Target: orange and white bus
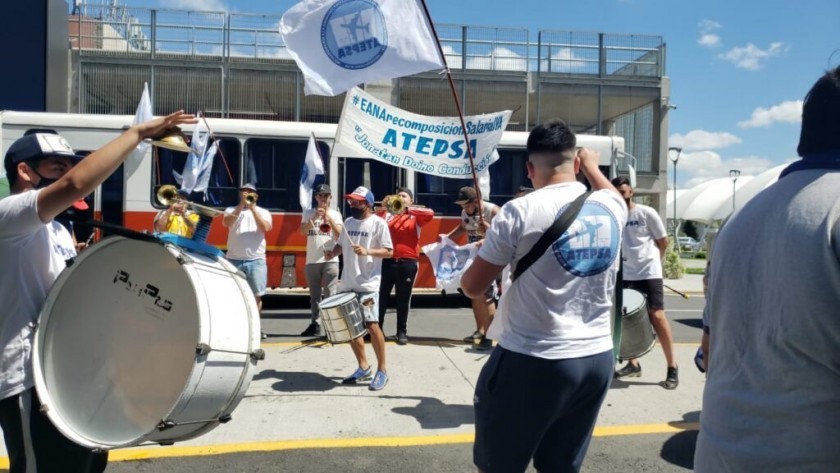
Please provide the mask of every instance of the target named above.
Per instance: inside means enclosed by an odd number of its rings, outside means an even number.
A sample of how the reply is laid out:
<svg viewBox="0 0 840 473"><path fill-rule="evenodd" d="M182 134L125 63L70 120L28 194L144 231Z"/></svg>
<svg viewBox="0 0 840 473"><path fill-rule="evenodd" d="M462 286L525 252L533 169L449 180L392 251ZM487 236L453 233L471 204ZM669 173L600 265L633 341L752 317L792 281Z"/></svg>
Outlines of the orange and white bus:
<svg viewBox="0 0 840 473"><path fill-rule="evenodd" d="M272 288L304 287L305 237L298 231L301 221L301 208L299 202L299 182L309 137L314 134L323 158L326 175L317 177L316 184L325 180L334 192L333 203L343 215L348 215L343 195L361 184L370 188L378 200L402 185L413 190L416 203L432 208L437 217L422 229L420 246L436 240L438 234L447 233L459 223L460 209L454 202L458 189L465 185L472 185L472 180L443 178L393 166L373 159L330 155L337 125L330 124L210 118L207 122L219 144L220 152L215 157L208 192L191 196L192 201L220 208L236 205L240 184L255 183L259 193L259 205L272 213L273 227L267 236L268 286ZM173 172L181 172L188 154L152 146L146 157L130 170L124 165L100 187L91 199L96 219L141 231L153 231L153 218L163 207L156 200L156 193L161 185L176 183ZM49 131L62 134L76 151L93 151L119 135L133 120L132 116L70 114L2 111L0 115L0 144L3 154L16 139L31 131ZM521 186L530 186L525 169L527 132L505 132L498 146L500 159L490 167L491 185L490 201L500 205L511 199ZM615 163L624 153L624 138L606 136L578 135L578 145L600 151L602 170L609 176L615 175ZM219 218L212 225L207 242L224 250L228 235ZM416 287L429 288L436 284L428 260L422 257ZM189 135L192 128L185 128L184 132Z"/></svg>

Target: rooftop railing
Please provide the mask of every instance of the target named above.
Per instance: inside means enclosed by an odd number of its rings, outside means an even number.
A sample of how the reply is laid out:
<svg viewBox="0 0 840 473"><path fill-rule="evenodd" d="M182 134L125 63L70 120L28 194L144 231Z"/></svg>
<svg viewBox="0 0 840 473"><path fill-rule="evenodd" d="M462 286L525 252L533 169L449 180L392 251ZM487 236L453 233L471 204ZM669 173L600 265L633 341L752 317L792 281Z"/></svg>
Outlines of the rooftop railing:
<svg viewBox="0 0 840 473"><path fill-rule="evenodd" d="M84 55L207 61L216 62L263 62L292 61L278 31L281 15L193 11L82 4L70 19L71 47ZM661 36L612 34L568 31L539 30L536 42L531 41L529 29L442 24L436 26L449 68L454 71L490 71L524 75L528 73L609 77L613 76L658 78L664 75L664 44Z"/></svg>

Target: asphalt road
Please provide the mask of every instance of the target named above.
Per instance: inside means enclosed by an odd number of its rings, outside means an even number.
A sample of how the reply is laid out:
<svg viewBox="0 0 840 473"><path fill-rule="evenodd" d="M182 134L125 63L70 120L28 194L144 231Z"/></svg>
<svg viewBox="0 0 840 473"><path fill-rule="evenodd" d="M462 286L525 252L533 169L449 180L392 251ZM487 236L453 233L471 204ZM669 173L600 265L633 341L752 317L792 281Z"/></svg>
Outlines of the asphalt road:
<svg viewBox="0 0 840 473"><path fill-rule="evenodd" d="M414 472L475 472L472 462L472 446L470 441L457 440L452 442L415 446L386 447L376 446L347 446L326 448L268 447L268 451L206 455L194 452L187 456L110 462L108 472L325 472L387 471ZM672 420L675 428L668 432L643 433L644 429L615 432L603 431L593 438L583 472L681 472L691 469L699 417L699 402L693 401ZM471 311L460 297L419 296L414 298L412 314L409 320L409 337L413 343L436 343L449 340L457 340L473 331L474 325ZM634 379L627 382L616 380L610 392L624 400L623 391L647 389L651 396L627 409L627 415L615 405L605 404L602 410L618 416L618 423L642 427L662 422L644 412L655 412L657 405L695 396L703 384L685 382L675 392L643 385L654 385L660 369L645 357L645 366L656 371L648 374L655 379ZM267 299L263 317L263 330L269 334L267 342L284 344L310 340L298 335L309 323L308 300L304 297L282 297ZM692 295L688 300L666 294L666 305L676 344L696 344L700 337L700 321L704 302L702 297ZM393 335L395 314L390 310L386 316L385 335ZM464 409L464 425L471 424L471 405L448 406ZM694 368L683 361L681 373ZM376 409L371 411L370 422L377 422ZM298 427L290 425L285 427L293 433ZM687 355L694 348L683 346ZM306 366L299 366L297 371L306 371ZM657 347L653 353L662 351Z"/></svg>

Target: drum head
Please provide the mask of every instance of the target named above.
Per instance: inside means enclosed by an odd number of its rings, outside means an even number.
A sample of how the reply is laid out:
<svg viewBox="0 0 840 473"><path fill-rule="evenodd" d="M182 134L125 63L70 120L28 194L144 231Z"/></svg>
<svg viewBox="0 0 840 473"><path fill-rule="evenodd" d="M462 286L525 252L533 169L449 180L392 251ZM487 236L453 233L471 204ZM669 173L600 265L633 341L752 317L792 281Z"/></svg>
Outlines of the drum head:
<svg viewBox="0 0 840 473"><path fill-rule="evenodd" d="M321 301L319 308L323 309L327 308L336 307L356 298L355 293L351 292L345 292L343 293L337 294L329 297Z"/></svg>
<svg viewBox="0 0 840 473"><path fill-rule="evenodd" d="M623 300L623 304L627 314L631 314L642 308L646 304L646 300L643 294L638 291L631 289L624 289L622 294Z"/></svg>
<svg viewBox="0 0 840 473"><path fill-rule="evenodd" d="M83 252L72 266L64 271L53 287L40 317L33 358L37 390L51 420L65 436L84 446L103 449L136 444L167 416L178 400L195 365L196 348L199 338L199 308L193 283L174 255L176 251L158 243L111 237Z"/></svg>

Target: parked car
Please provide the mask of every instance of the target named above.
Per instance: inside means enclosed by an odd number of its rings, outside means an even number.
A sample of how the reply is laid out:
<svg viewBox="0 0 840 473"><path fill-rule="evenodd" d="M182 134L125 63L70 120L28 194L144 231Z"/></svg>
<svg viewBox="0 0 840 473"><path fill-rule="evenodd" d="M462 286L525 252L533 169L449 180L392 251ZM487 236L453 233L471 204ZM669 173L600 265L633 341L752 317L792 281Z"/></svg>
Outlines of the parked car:
<svg viewBox="0 0 840 473"><path fill-rule="evenodd" d="M689 252L698 252L700 249L700 243L693 238L688 236L682 236L678 238L680 251Z"/></svg>

